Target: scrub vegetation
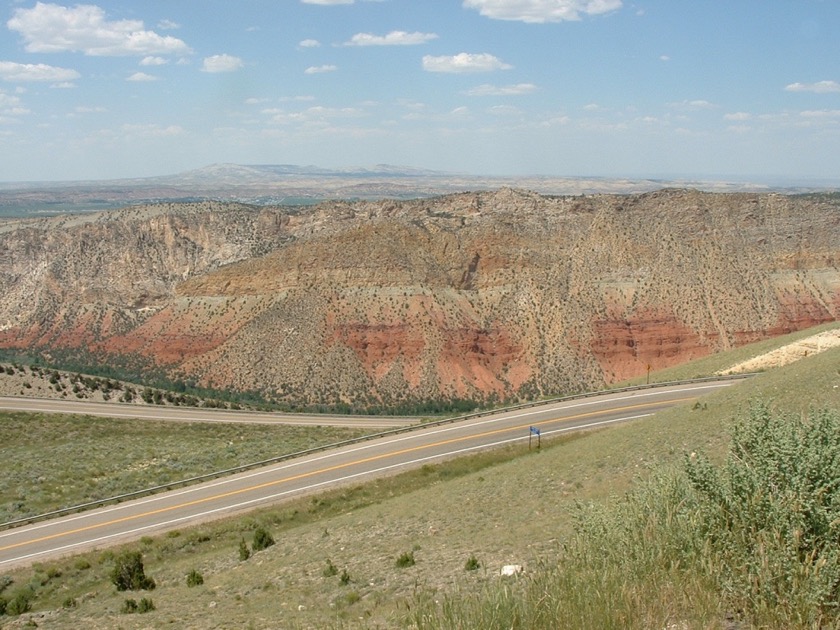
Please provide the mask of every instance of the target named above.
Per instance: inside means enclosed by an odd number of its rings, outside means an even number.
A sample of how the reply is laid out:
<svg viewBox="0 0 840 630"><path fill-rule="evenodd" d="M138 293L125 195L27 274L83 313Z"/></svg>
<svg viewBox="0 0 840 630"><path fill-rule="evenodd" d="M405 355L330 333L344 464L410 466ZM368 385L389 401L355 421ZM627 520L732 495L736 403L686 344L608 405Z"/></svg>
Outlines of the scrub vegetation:
<svg viewBox="0 0 840 630"><path fill-rule="evenodd" d="M759 375L703 399L703 405L688 404L639 421L544 442L540 452L520 445L424 467L403 474L305 497L244 516L142 539L119 549L94 552L7 573L1 596L43 628L158 627L177 622L181 627L396 628L808 628L837 626L838 550L840 442L840 348ZM141 615L120 613L125 601L109 578L123 551L142 553L145 576L155 581L153 608ZM258 552L247 549L262 528L276 543ZM499 576L502 565L521 564L524 572L509 578ZM398 568L397 558L410 554L415 564ZM203 581L190 586L185 579L194 570Z"/></svg>
<svg viewBox="0 0 840 630"><path fill-rule="evenodd" d="M310 427L283 425L267 425L182 423L12 412L0 414L0 431L3 435L2 454L4 473L0 477L0 522L4 522L206 474L363 435L370 430L329 427Z"/></svg>

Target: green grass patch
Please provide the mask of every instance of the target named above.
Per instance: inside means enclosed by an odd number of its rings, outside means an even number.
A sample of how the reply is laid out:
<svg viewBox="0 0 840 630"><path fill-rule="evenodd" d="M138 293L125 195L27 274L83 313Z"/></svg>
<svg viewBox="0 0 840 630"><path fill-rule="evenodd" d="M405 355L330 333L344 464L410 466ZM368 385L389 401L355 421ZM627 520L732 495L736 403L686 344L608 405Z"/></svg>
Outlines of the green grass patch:
<svg viewBox="0 0 840 630"><path fill-rule="evenodd" d="M310 427L279 425L211 424L99 418L86 416L21 413L0 413L0 431L3 435L2 454L4 473L0 478L0 523L180 480L348 439L371 432L367 430L330 427Z"/></svg>

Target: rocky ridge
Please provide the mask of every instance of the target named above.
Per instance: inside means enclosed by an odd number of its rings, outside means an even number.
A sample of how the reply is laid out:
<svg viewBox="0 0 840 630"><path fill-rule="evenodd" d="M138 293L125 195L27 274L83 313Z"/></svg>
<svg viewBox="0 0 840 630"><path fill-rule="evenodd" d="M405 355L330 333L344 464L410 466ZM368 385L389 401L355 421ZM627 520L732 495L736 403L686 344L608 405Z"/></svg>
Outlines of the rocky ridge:
<svg viewBox="0 0 840 630"><path fill-rule="evenodd" d="M840 309L840 201L836 195L727 194L668 189L644 194L549 197L506 187L493 192L463 193L412 201L331 202L304 209L213 203L148 205L102 214L0 222L0 348L162 371L170 377L220 389L259 390L279 400L308 404L345 402L362 406L425 399L515 399L592 388L750 341L837 319Z"/></svg>

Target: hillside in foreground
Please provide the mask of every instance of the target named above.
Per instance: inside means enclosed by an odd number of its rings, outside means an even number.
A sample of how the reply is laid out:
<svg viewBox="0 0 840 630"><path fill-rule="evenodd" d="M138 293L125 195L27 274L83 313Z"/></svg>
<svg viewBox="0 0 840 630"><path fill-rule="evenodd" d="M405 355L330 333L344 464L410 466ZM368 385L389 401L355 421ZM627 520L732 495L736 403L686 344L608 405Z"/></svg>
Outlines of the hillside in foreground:
<svg viewBox="0 0 840 630"><path fill-rule="evenodd" d="M357 409L406 407L419 401L468 399L491 402L589 390L757 340L837 319L840 309L839 216L837 195L717 194L668 189L644 194L550 197L509 189L410 201L332 202L309 208L258 207L223 203L159 204L100 214L0 222L0 347L9 355L37 355L52 365L81 371L88 366L110 366L113 377L149 377L219 390L257 391L269 399L291 405L343 405Z"/></svg>
<svg viewBox="0 0 840 630"><path fill-rule="evenodd" d="M127 594L117 592L107 579L115 554L98 552L14 573L7 595L26 583L41 584L33 618L40 628L135 628L158 627L172 621L193 628L242 627L267 628L412 627L412 610L451 598L469 603L471 595L507 585L513 595L557 561L564 543L571 538L573 506L579 501L608 504L655 472L680 463L688 453L700 452L720 461L727 446L733 419L745 413L756 400L763 400L776 410L801 414L811 408L840 409L840 349L833 349L767 372L701 401L631 423L549 444L539 452L516 448L436 466L362 486L349 487L247 516L134 543L128 548L142 552L148 575L157 580L156 590ZM236 550L242 538L250 545L256 527L267 527L277 543L243 561ZM751 627L733 624L730 611L721 605L713 617L685 623L681 627ZM157 610L142 614L120 614L125 598L151 597ZM525 569L525 579L506 581L498 575L500 567L520 563ZM664 627L677 619L665 611L666 619L626 621L625 627ZM202 574L203 584L190 588L184 579L193 569ZM396 561L404 554L412 554L416 564L399 568ZM21 625L30 619L30 613L9 621ZM473 557L480 566L475 570L465 569Z"/></svg>

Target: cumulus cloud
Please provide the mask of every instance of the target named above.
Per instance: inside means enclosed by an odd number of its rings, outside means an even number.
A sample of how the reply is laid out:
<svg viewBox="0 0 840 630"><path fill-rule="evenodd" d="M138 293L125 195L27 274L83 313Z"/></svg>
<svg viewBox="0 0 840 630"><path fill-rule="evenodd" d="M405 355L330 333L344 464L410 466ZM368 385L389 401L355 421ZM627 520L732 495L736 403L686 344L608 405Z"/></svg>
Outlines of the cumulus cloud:
<svg viewBox="0 0 840 630"><path fill-rule="evenodd" d="M18 96L7 94L0 90L0 114L7 116L16 116L30 113L30 110L23 106L21 100Z"/></svg>
<svg viewBox="0 0 840 630"><path fill-rule="evenodd" d="M411 33L395 30L383 36L380 36L367 33L359 33L352 36L351 40L345 43L346 46L380 46L403 45L419 45L438 38L438 34L417 32Z"/></svg>
<svg viewBox="0 0 840 630"><path fill-rule="evenodd" d="M486 53L477 54L461 53L453 56L435 56L427 55L423 57L422 62L423 69L430 72L458 73L485 72L510 69L512 66L503 62L493 55Z"/></svg>
<svg viewBox="0 0 840 630"><path fill-rule="evenodd" d="M840 92L840 83L829 80L825 80L814 83L793 83L786 86L784 91L795 92L829 93Z"/></svg>
<svg viewBox="0 0 840 630"><path fill-rule="evenodd" d="M162 30L175 30L180 28L180 24L168 19L163 19L158 22L158 27Z"/></svg>
<svg viewBox="0 0 840 630"><path fill-rule="evenodd" d="M585 16L600 15L620 9L622 5L622 0L464 0L463 7L479 10L480 15L494 19L538 23L572 21L580 20Z"/></svg>
<svg viewBox="0 0 840 630"><path fill-rule="evenodd" d="M157 81L159 77L142 72L136 72L126 78L126 81L133 82L150 82Z"/></svg>
<svg viewBox="0 0 840 630"><path fill-rule="evenodd" d="M141 60L139 65L144 66L157 66L166 65L168 62L168 60L164 58L156 56L146 56Z"/></svg>
<svg viewBox="0 0 840 630"><path fill-rule="evenodd" d="M32 9L15 9L13 16L7 23L8 28L21 34L25 42L25 49L29 52L53 53L58 52L81 52L90 56L118 56L168 54L184 55L192 52L182 40L169 36L161 36L153 31L145 30L143 22L138 20L107 21L104 10L94 5L80 5L70 8L58 5L38 2Z"/></svg>
<svg viewBox="0 0 840 630"><path fill-rule="evenodd" d="M519 84L504 86L497 86L488 84L484 84L471 89L464 92L465 95L474 96L512 96L528 94L533 92L537 89L536 85L528 83L521 83Z"/></svg>
<svg viewBox="0 0 840 630"><path fill-rule="evenodd" d="M744 121L749 120L753 117L750 113L744 112L736 112L732 113L728 113L724 115L724 120L733 121Z"/></svg>
<svg viewBox="0 0 840 630"><path fill-rule="evenodd" d="M298 43L301 48L311 48L320 47L321 45L319 41L314 39L305 39Z"/></svg>
<svg viewBox="0 0 840 630"><path fill-rule="evenodd" d="M669 107L679 110L688 111L693 111L708 110L716 108L716 105L708 101L700 99L694 100L686 100L678 102L667 103Z"/></svg>
<svg viewBox="0 0 840 630"><path fill-rule="evenodd" d="M44 64L23 64L6 61L0 61L0 79L12 82L39 82L43 81L56 82L65 82L77 79L81 76L76 70L57 67Z"/></svg>
<svg viewBox="0 0 840 630"><path fill-rule="evenodd" d="M337 70L337 66L333 65L323 65L319 66L315 66L309 67L305 70L305 74L316 74L333 72Z"/></svg>
<svg viewBox="0 0 840 630"><path fill-rule="evenodd" d="M156 124L124 124L119 128L125 139L150 138L155 138L179 136L184 134L184 129L177 125L163 126Z"/></svg>
<svg viewBox="0 0 840 630"><path fill-rule="evenodd" d="M241 69L244 65L241 58L225 54L221 54L204 58L203 62L202 71L209 73L217 73L232 72Z"/></svg>

